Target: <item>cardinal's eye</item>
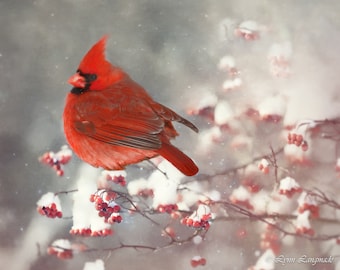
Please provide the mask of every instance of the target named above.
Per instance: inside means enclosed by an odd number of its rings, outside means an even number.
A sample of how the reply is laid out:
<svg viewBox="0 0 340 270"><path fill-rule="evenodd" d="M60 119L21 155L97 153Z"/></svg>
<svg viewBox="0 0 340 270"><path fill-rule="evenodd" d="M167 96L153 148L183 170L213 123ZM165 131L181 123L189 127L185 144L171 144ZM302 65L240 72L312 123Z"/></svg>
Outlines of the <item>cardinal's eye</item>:
<svg viewBox="0 0 340 270"><path fill-rule="evenodd" d="M89 83L97 79L97 75L95 74L89 74L85 75L85 78L88 83Z"/></svg>

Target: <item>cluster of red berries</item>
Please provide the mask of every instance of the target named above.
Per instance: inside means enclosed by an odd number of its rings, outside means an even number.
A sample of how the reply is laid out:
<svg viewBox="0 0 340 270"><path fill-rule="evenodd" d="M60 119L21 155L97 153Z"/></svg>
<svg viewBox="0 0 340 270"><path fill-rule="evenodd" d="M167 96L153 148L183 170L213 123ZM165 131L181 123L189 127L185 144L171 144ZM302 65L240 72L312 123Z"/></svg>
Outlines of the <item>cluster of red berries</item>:
<svg viewBox="0 0 340 270"><path fill-rule="evenodd" d="M58 239L53 242L51 246L48 247L47 252L50 255L54 255L58 257L60 259L70 259L73 257L73 253L72 246L69 240L63 239Z"/></svg>
<svg viewBox="0 0 340 270"><path fill-rule="evenodd" d="M302 188L300 186L296 181L296 180L290 177L286 177L280 180L279 193L280 195L284 195L289 198L291 198L296 193L300 193L302 192Z"/></svg>
<svg viewBox="0 0 340 270"><path fill-rule="evenodd" d="M250 203L249 199L243 199L243 200L235 198L234 196L230 196L230 201L234 204L244 207L249 210L254 210L254 206Z"/></svg>
<svg viewBox="0 0 340 270"><path fill-rule="evenodd" d="M72 249L63 249L58 247L50 246L49 248L48 246L47 253L50 255L54 255L58 257L60 259L72 259L73 257L73 253Z"/></svg>
<svg viewBox="0 0 340 270"><path fill-rule="evenodd" d="M242 186L243 186L251 193L258 193L262 188L262 186L261 185L257 183L252 179L247 178L242 181Z"/></svg>
<svg viewBox="0 0 340 270"><path fill-rule="evenodd" d="M120 212L121 208L114 200L115 196L116 198L116 193L112 192L105 192L106 195L104 199L103 197L103 192L98 193L100 194L91 194L90 199L90 201L95 203L95 208L98 212L99 217L104 217L106 223L112 224L115 223L119 223L122 221L122 217L119 212Z"/></svg>
<svg viewBox="0 0 340 270"><path fill-rule="evenodd" d="M55 153L51 151L49 152L44 153L39 159L40 162L45 164L53 168L56 172L58 176L62 176L64 175L64 171L62 167L62 166L67 164L70 160L72 156L72 152L71 151L67 146L63 146L59 152Z"/></svg>
<svg viewBox="0 0 340 270"><path fill-rule="evenodd" d="M319 206L314 204L310 204L306 202L304 203L303 204L299 206L298 211L298 212L302 214L303 212L308 210L310 211L310 215L314 218L318 218L319 216Z"/></svg>
<svg viewBox="0 0 340 270"><path fill-rule="evenodd" d="M171 214L173 212L178 210L178 208L177 204L168 204L166 205L158 205L157 210L158 212L162 213L166 213Z"/></svg>
<svg viewBox="0 0 340 270"><path fill-rule="evenodd" d="M125 185L126 187L126 180L124 176L122 175L113 175L107 174L106 179L107 181L111 181L124 187Z"/></svg>
<svg viewBox="0 0 340 270"><path fill-rule="evenodd" d="M263 159L262 159L258 165L258 169L264 173L264 174L268 174L269 172L269 165L270 165L268 161L269 160Z"/></svg>
<svg viewBox="0 0 340 270"><path fill-rule="evenodd" d="M277 123L281 121L282 120L282 116L278 114L267 114L265 115L261 115L262 120L269 122Z"/></svg>
<svg viewBox="0 0 340 270"><path fill-rule="evenodd" d="M49 218L61 218L62 216L62 212L58 210L56 204L54 203L52 203L47 206L40 206L40 204L37 208L38 213Z"/></svg>
<svg viewBox="0 0 340 270"><path fill-rule="evenodd" d="M300 193L302 192L302 188L300 187L295 187L297 188L292 188L288 190L284 189L281 189L279 190L279 194L287 196L289 198L290 198L296 193Z"/></svg>
<svg viewBox="0 0 340 270"><path fill-rule="evenodd" d="M91 236L92 232L90 228L84 228L80 229L71 229L69 233L73 235L77 235L87 237L87 236Z"/></svg>
<svg viewBox="0 0 340 270"><path fill-rule="evenodd" d="M113 234L113 230L108 228L106 229L99 230L95 231L92 231L91 236L94 237L102 237L106 236L111 235Z"/></svg>
<svg viewBox="0 0 340 270"><path fill-rule="evenodd" d="M206 259L200 256L194 256L191 260L191 265L192 267L203 266L206 264Z"/></svg>
<svg viewBox="0 0 340 270"><path fill-rule="evenodd" d="M296 233L301 235L304 234L302 235L307 235L314 236L315 232L312 228L301 226L303 227L297 227L296 229Z"/></svg>
<svg viewBox="0 0 340 270"><path fill-rule="evenodd" d="M72 229L70 230L70 234L75 235L87 237L102 237L106 236L111 235L113 234L113 230L108 228L100 230L94 231L93 231L89 228L84 228L80 229Z"/></svg>
<svg viewBox="0 0 340 270"><path fill-rule="evenodd" d="M307 151L308 149L308 144L306 140L305 141L303 135L294 133L288 133L288 138L287 136L288 142L288 144L293 144L297 146L297 147L301 147L301 148L303 151Z"/></svg>
<svg viewBox="0 0 340 270"><path fill-rule="evenodd" d="M275 230L272 229L272 226L269 226L266 230L261 236L261 240L260 245L261 249L264 250L271 249L275 255L279 254L281 249L281 245L280 238Z"/></svg>
<svg viewBox="0 0 340 270"><path fill-rule="evenodd" d="M201 108L188 110L187 113L188 115L199 116L200 116L208 120L213 121L214 121L214 113L215 107L213 106L206 106Z"/></svg>
<svg viewBox="0 0 340 270"><path fill-rule="evenodd" d="M248 41L252 41L258 39L259 39L259 33L256 31L251 30L247 29L237 28L234 32L235 36L244 38L244 39Z"/></svg>
<svg viewBox="0 0 340 270"><path fill-rule="evenodd" d="M197 216L198 215L192 216L192 215L188 217L184 217L181 221L182 224L187 226L189 227L193 227L197 229L203 229L208 230L210 227L211 214L210 213L208 214L202 215L201 217Z"/></svg>
<svg viewBox="0 0 340 270"><path fill-rule="evenodd" d="M302 188L299 186L293 186L289 189L281 188L279 189L279 193L280 195L284 195L289 198L292 198L295 193L300 193L302 192Z"/></svg>

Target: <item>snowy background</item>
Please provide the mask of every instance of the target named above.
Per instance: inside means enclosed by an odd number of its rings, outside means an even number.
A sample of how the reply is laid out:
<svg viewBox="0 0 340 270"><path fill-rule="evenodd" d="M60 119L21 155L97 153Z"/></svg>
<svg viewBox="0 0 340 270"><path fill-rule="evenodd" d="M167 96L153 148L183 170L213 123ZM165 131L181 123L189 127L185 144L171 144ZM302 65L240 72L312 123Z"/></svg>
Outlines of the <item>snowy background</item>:
<svg viewBox="0 0 340 270"><path fill-rule="evenodd" d="M65 143L61 119L65 97L71 87L66 82L69 76L73 74L86 51L104 34L109 34L107 53L108 59L128 72L132 78L144 86L155 99L183 115L212 95L223 96L223 83L227 76L218 66L223 56L232 55L241 73L243 92L235 91L228 95L231 108L236 113L248 107L256 107L269 96L284 100L283 119L284 125L294 125L300 119L322 119L340 116L340 98L339 85L340 56L338 49L340 42L340 3L336 1L248 1L244 0L216 1L119 0L113 1L66 0L54 1L43 0L31 1L0 1L0 113L1 117L0 136L0 172L0 260L7 269L82 269L85 261L101 258L106 262L106 269L190 269L190 258L197 253L191 247L172 247L153 253L137 253L130 250L121 250L109 256L99 254L83 254L70 261L62 261L45 255L45 246L58 237L68 237L69 223L61 220L53 221L42 218L35 210L37 201L45 192L69 189L74 181L80 161L75 158L67 169L65 178L59 179L47 168L38 162L38 157L44 152L57 149ZM232 233L238 225L234 223L217 223L202 250L209 262L203 269L245 269L256 261L254 253L258 248L258 239L234 240ZM250 155L221 151L220 147L206 151L202 142L207 123L198 117L186 116L204 132L198 136L184 127L177 126L181 135L175 143L197 161L202 173L211 174L239 162L252 160ZM268 57L272 44L289 44L282 50L290 57L289 78L276 78L270 72ZM234 35L234 29L245 20L253 20L260 25L259 38L254 41L247 41ZM155 242L159 239L152 235L152 229L143 227L143 224L136 224L120 232L120 237L135 236L131 241L138 243L146 239ZM252 140L252 151L266 153L269 143L277 143L277 139L264 140L259 137ZM329 161L335 159L335 153L327 151L335 145L325 145L327 152L319 153L318 160ZM221 180L219 190L227 189L231 179L226 179L225 186ZM118 240L114 238L104 241L101 246L108 246ZM271 127L265 134L268 138L275 128Z"/></svg>

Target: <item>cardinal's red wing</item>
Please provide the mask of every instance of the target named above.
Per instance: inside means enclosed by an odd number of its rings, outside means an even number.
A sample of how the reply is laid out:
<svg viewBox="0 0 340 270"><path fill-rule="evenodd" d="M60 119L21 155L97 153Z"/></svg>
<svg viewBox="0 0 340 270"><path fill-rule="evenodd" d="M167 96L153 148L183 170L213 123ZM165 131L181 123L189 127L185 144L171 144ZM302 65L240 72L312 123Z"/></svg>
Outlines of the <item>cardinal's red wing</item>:
<svg viewBox="0 0 340 270"><path fill-rule="evenodd" d="M102 100L97 100L98 102L92 100L91 104L91 108L84 109L82 105L87 103L78 103L77 108L80 118L78 122L77 120L74 124L77 131L94 139L111 145L116 145L149 150L159 149L161 146L160 134L164 127L164 120L155 113L145 101L141 100L134 100L127 103L125 102L121 102L126 105L107 103Z"/></svg>

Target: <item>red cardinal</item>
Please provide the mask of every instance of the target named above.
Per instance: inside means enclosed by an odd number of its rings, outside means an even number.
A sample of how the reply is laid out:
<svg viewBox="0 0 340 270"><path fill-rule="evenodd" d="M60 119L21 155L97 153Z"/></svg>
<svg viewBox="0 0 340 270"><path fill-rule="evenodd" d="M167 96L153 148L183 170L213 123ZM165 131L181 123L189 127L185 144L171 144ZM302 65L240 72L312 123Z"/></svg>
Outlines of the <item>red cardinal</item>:
<svg viewBox="0 0 340 270"><path fill-rule="evenodd" d="M127 165L132 164L161 155L170 162L185 175L190 176L195 175L199 169L191 159L171 144L170 140L178 135L171 121L182 123L198 133L197 127L168 108L154 101L144 89L134 81L121 69L108 62L105 58L105 49L107 37L103 36L87 53L82 60L76 73L67 81L74 86L67 96L63 115L65 135L74 152L84 161L94 166L110 170L121 170Z"/></svg>

